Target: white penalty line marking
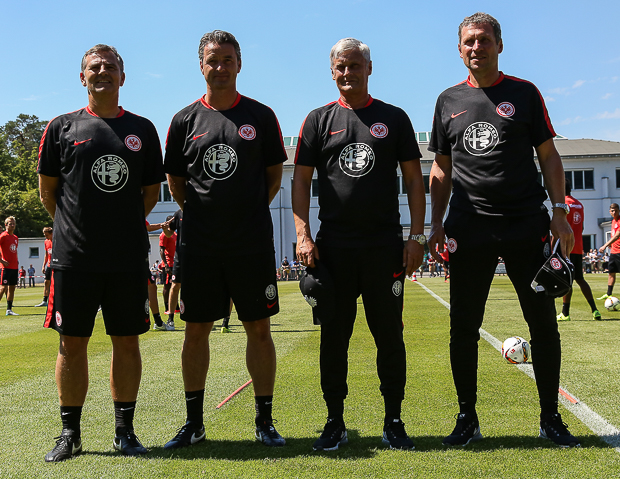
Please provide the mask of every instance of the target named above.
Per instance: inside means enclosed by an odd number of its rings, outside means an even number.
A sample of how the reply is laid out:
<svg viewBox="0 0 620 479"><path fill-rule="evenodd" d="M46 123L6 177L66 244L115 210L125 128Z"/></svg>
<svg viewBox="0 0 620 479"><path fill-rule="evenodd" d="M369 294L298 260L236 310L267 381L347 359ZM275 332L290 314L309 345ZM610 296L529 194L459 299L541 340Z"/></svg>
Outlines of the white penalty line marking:
<svg viewBox="0 0 620 479"><path fill-rule="evenodd" d="M564 388L560 387L559 391L560 395L559 398L564 407L574 415L593 432L605 442L615 448L616 452L620 452L620 430L611 424L606 420L591 409L583 402ZM481 328L480 329L480 335L484 339L497 350L501 351L502 342ZM419 285L435 299L449 310L450 304L417 280L415 283ZM516 366L523 372L534 380L534 372L531 364L521 364Z"/></svg>

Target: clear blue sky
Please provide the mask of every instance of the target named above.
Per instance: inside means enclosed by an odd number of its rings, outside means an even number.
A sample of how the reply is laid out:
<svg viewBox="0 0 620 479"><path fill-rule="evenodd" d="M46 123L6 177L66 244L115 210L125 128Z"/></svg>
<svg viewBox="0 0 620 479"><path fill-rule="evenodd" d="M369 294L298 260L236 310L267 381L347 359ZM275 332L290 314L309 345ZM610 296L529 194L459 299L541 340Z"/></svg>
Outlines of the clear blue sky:
<svg viewBox="0 0 620 479"><path fill-rule="evenodd" d="M0 37L1 50L0 99L0 125L24 112L46 120L87 105L86 91L79 82L79 66L83 52L98 42L116 46L125 60L126 82L120 93L123 108L153 120L164 142L170 120L177 111L200 97L206 88L198 66L197 47L203 33L216 29L229 30L241 43L243 66L237 81L239 92L269 105L278 116L284 135L296 135L308 112L338 98L329 70L329 50L338 39L353 36L370 45L374 69L370 81L370 94L405 109L418 132L430 130L435 102L439 92L465 79L467 74L457 51L457 26L465 16L481 10L496 16L503 28L504 50L500 57L500 70L536 83L546 101L556 132L571 138L590 138L620 141L620 41L617 33L620 16L620 4L617 0L580 2L574 1L426 1L315 0L310 2L282 1L126 1L110 0L106 2L1 0Z"/></svg>

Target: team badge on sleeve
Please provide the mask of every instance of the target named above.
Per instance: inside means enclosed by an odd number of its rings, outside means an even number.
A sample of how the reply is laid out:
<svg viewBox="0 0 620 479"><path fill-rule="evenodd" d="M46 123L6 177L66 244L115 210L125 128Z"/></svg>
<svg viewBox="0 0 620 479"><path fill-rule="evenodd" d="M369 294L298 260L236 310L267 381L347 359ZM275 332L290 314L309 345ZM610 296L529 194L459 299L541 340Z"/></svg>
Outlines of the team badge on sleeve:
<svg viewBox="0 0 620 479"><path fill-rule="evenodd" d="M91 169L91 177L95 185L102 191L108 193L112 193L120 190L127 183L129 172L126 162L121 158L115 155L104 155L95 161Z"/></svg>
<svg viewBox="0 0 620 479"><path fill-rule="evenodd" d="M229 178L235 172L237 164L237 156L235 151L227 145L223 144L217 144L210 147L204 155L203 164L204 169L208 176L216 180L223 180Z"/></svg>
<svg viewBox="0 0 620 479"><path fill-rule="evenodd" d="M342 171L349 176L356 177L360 177L365 175L372 170L375 162L375 156L371 147L362 143L353 143L346 146L342 151L339 157L339 164Z"/></svg>
<svg viewBox="0 0 620 479"><path fill-rule="evenodd" d="M496 110L499 115L505 117L511 117L515 112L515 108L511 103L507 102L502 102L497 106Z"/></svg>
<svg viewBox="0 0 620 479"><path fill-rule="evenodd" d="M388 130L387 126L383 123L374 123L370 128L370 133L377 138L385 138L388 134Z"/></svg>
<svg viewBox="0 0 620 479"><path fill-rule="evenodd" d="M256 131L254 127L250 125L247 124L240 127L238 132L241 137L247 140L252 140L256 138Z"/></svg>
<svg viewBox="0 0 620 479"><path fill-rule="evenodd" d="M125 145L131 150L135 152L136 152L140 150L142 145L141 140L135 135L130 135L125 138Z"/></svg>

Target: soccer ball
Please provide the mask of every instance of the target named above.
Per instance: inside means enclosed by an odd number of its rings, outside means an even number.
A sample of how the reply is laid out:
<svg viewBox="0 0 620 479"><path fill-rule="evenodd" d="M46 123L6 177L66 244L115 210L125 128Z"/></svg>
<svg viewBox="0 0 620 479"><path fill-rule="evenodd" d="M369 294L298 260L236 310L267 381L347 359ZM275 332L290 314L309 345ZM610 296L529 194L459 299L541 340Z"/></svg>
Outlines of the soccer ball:
<svg viewBox="0 0 620 479"><path fill-rule="evenodd" d="M618 298L611 296L612 297L608 297L605 301L605 308L610 311L616 311L620 310L620 301Z"/></svg>
<svg viewBox="0 0 620 479"><path fill-rule="evenodd" d="M525 363L530 357L530 344L524 339L515 335L515 337L511 337L505 340L502 345L502 355L509 363L516 364Z"/></svg>

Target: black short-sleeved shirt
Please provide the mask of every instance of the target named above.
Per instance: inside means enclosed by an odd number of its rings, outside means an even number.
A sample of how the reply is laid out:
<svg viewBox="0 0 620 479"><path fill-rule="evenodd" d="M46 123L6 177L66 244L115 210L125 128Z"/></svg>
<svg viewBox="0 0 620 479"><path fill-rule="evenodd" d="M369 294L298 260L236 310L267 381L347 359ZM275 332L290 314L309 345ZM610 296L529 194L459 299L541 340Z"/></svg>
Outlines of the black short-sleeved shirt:
<svg viewBox="0 0 620 479"><path fill-rule="evenodd" d="M169 226L170 230L177 233L176 249L177 253L181 244L181 238L183 218L183 210L178 209L174 214Z"/></svg>
<svg viewBox="0 0 620 479"><path fill-rule="evenodd" d="M266 168L283 163L286 159L280 128L276 116L270 108L252 99L239 95L230 110L215 111L202 98L183 109L173 117L168 134L164 164L166 173L187 179L183 221L183 243L184 253L200 255L220 255L224 251L238 250L247 246L249 240L255 251L273 251L273 231L265 172Z"/></svg>
<svg viewBox="0 0 620 479"><path fill-rule="evenodd" d="M347 107L339 100L311 112L305 120L300 132L295 161L297 165L309 166L317 169L319 189L319 217L321 224L317 239L325 240L336 246L356 245L361 246L392 243L397 240L402 241L398 196L399 192L397 169L399 163L421 158L413 127L407 115L402 109L370 97L368 103L362 108L353 110Z"/></svg>
<svg viewBox="0 0 620 479"><path fill-rule="evenodd" d="M88 107L57 117L47 125L40 144L38 172L46 176L59 178L53 236L53 248L51 264L53 269L99 270L102 261L112 261L125 271L144 271L149 245L146 229L142 187L160 183L164 178L161 145L154 125L148 120L122 109L118 117L111 119L98 117ZM119 237L110 244L109 227L120 232Z"/></svg>
<svg viewBox="0 0 620 479"><path fill-rule="evenodd" d="M451 208L479 214L518 216L539 212L547 195L537 180L538 176L533 147L537 147L555 135L543 100L538 90L532 83L500 73L500 77L494 85L486 88L475 88L467 80L446 90L437 99L429 151L452 157L452 171L453 195L450 204Z"/></svg>

